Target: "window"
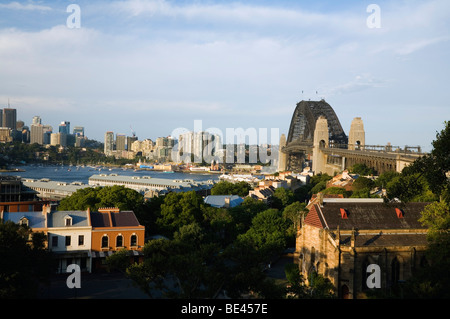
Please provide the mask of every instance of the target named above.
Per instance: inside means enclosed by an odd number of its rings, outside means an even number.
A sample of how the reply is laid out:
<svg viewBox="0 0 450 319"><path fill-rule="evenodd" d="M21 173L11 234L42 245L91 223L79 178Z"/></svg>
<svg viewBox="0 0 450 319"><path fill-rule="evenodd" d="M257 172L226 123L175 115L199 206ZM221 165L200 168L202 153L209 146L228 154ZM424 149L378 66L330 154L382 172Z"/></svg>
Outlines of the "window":
<svg viewBox="0 0 450 319"><path fill-rule="evenodd" d="M65 225L66 227L71 226L72 226L72 218L70 217L65 217Z"/></svg>
<svg viewBox="0 0 450 319"><path fill-rule="evenodd" d="M65 244L66 246L70 246L71 244L71 236L65 236Z"/></svg>
<svg viewBox="0 0 450 319"><path fill-rule="evenodd" d="M58 247L58 237L56 236L52 236L52 247Z"/></svg>
<svg viewBox="0 0 450 319"><path fill-rule="evenodd" d="M116 238L116 247L123 247L123 237L122 235L118 235Z"/></svg>
<svg viewBox="0 0 450 319"><path fill-rule="evenodd" d="M84 244L84 235L79 235L78 240L78 244L79 246L83 246Z"/></svg>
<svg viewBox="0 0 450 319"><path fill-rule="evenodd" d="M109 243L108 242L108 237L105 235L102 237L101 248L108 248Z"/></svg>
<svg viewBox="0 0 450 319"><path fill-rule="evenodd" d="M131 237L130 242L130 246L137 246L137 237L134 233Z"/></svg>
<svg viewBox="0 0 450 319"><path fill-rule="evenodd" d="M395 257L392 262L391 265L391 279L392 285L393 285L397 284L400 279L400 264L399 260Z"/></svg>

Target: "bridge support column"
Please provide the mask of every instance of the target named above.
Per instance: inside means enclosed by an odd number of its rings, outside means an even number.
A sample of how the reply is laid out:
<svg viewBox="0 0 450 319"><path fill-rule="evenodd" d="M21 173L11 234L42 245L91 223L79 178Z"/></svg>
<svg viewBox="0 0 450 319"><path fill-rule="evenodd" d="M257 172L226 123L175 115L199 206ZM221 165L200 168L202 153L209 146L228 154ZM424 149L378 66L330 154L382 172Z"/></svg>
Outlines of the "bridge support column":
<svg viewBox="0 0 450 319"><path fill-rule="evenodd" d="M285 153L284 154L283 149L286 145L286 137L283 133L280 138L279 147L278 169L279 172L286 171L287 163L287 157Z"/></svg>
<svg viewBox="0 0 450 319"><path fill-rule="evenodd" d="M328 120L323 116L321 116L317 119L314 133L313 150L312 169L315 174L326 173L327 155L322 152L320 148L327 148L329 144L329 139Z"/></svg>

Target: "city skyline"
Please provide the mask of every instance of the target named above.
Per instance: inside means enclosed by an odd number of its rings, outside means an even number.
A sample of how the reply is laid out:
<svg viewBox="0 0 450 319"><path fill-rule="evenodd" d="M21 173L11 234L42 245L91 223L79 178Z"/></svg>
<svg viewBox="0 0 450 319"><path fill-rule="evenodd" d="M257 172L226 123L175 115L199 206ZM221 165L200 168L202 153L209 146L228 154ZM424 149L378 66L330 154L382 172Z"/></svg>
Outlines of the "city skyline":
<svg viewBox="0 0 450 319"><path fill-rule="evenodd" d="M367 144L418 145L428 152L436 134L450 117L449 93L445 86L448 65L450 3L441 0L408 2L380 1L320 1L313 4L301 1L250 1L229 3L225 1L154 1L150 0L76 1L80 8L81 28L70 29L67 24L69 1L8 1L0 5L0 57L1 77L0 108L12 107L18 110L17 119L30 125L33 116L40 115L45 123L55 127L66 120L74 126L84 126L88 137L102 142L106 131L131 135L131 126L140 140L170 135L173 130L181 127L193 130L194 121L203 120L204 129L212 127L224 130L228 128L278 128L281 134L287 134L293 111L300 100L319 100L323 98L334 108L347 135L354 117L361 117L365 124ZM380 7L380 28L369 28L367 19L372 15L367 9L374 2Z"/></svg>

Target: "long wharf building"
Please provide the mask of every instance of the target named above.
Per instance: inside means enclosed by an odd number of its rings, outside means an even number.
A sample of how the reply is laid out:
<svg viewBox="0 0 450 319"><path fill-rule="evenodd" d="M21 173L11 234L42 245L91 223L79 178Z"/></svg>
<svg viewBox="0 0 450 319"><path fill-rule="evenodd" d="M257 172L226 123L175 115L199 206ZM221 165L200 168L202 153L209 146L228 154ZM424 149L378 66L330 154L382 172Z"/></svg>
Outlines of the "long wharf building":
<svg viewBox="0 0 450 319"><path fill-rule="evenodd" d="M149 176L129 176L113 174L97 174L99 175L94 175L89 178L89 185L94 187L101 186L101 187L118 185L133 189L141 193L154 192L180 192L195 191L204 196L209 195L211 189L215 183L213 180L201 181L195 181L191 179L172 179L156 178Z"/></svg>

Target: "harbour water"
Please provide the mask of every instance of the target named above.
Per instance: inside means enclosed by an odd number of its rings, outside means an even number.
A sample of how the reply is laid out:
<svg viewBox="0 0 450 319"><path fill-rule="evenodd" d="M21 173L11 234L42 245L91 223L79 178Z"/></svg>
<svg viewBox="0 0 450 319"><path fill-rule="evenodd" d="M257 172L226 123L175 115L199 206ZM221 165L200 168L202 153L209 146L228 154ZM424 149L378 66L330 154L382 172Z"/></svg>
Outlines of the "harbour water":
<svg viewBox="0 0 450 319"><path fill-rule="evenodd" d="M20 176L21 178L30 179L48 179L53 181L57 181L69 183L76 182L81 182L88 185L89 179L92 175L103 174L114 174L126 176L150 176L154 178L175 179L191 179L195 181L204 181L211 180L218 181L219 177L218 174L201 174L177 172L169 172L142 170L136 170L131 169L88 166L84 166L38 165L29 165L25 166L12 167L12 169L17 169L21 171L7 172L1 172L0 175Z"/></svg>

